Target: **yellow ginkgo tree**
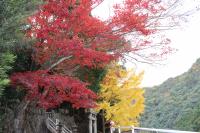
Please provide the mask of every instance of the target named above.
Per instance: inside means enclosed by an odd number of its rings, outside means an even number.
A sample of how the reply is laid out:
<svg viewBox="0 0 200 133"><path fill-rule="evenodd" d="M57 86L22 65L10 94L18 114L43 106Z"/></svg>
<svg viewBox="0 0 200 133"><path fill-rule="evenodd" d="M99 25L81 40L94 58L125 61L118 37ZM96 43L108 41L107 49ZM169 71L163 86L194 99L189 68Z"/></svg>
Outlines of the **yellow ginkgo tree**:
<svg viewBox="0 0 200 133"><path fill-rule="evenodd" d="M122 67L122 66L115 64L114 65L108 69L108 70L106 75L102 81L100 85L101 87L99 94L98 110L102 110L104 113L105 117L107 121L114 121L116 125L126 126L127 125L132 125L137 126L138 124L138 119L144 109L144 90L139 87L140 86L143 75L143 73L137 74L132 70L127 70Z"/></svg>

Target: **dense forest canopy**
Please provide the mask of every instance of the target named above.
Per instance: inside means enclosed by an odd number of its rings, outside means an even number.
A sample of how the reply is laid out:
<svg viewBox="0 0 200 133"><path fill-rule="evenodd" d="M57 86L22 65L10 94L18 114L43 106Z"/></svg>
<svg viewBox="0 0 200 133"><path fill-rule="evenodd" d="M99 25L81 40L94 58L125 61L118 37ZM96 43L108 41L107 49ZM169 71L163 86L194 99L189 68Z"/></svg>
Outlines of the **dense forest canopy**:
<svg viewBox="0 0 200 133"><path fill-rule="evenodd" d="M161 85L150 88L146 88L145 91L146 105L145 112L142 118L141 122L141 126L156 128L162 128L175 129L193 131L200 131L200 115L199 117L200 109L200 96L199 98L200 92L200 59L198 59L192 66L188 72L183 73L183 74L174 78L171 78L166 81L162 84Z"/></svg>

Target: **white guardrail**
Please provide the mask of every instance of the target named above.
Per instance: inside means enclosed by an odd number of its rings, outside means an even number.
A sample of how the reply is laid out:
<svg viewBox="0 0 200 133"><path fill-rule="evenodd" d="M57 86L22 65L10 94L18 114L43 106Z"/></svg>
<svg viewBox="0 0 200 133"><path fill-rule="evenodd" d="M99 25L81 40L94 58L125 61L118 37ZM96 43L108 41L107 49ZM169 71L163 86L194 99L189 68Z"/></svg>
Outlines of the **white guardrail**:
<svg viewBox="0 0 200 133"><path fill-rule="evenodd" d="M200 132L183 131L177 130L160 129L149 128L145 128L130 126L121 126L117 127L111 127L110 132L111 133L200 133Z"/></svg>

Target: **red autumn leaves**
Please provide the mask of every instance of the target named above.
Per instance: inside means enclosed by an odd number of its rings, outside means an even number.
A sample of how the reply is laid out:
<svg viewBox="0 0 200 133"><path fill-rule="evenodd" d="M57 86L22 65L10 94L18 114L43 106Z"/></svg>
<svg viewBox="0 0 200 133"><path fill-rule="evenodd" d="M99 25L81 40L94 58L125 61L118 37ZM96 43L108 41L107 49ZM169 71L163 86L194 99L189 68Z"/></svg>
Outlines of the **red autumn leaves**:
<svg viewBox="0 0 200 133"><path fill-rule="evenodd" d="M134 32L138 32L139 35L144 36L150 35L155 31L148 28L148 23L152 14L163 10L159 5L159 1L155 0L125 0L125 4L122 6L115 6L115 15L105 22L102 21L97 18L92 16L91 12L94 6L99 4L102 0L46 0L37 12L28 18L28 22L31 26L31 28L26 35L36 40L36 42L33 46L33 52L32 59L41 67L39 70L30 72L16 73L11 76L11 82L14 87L19 86L26 90L26 100L36 101L38 105L46 109L56 107L65 102L69 102L76 108L90 108L95 107L95 101L97 97L95 93L87 87L87 83L82 82L76 75L79 69L86 67L91 68L103 68L112 61L123 57L123 54L130 52L135 52L136 48L132 48L131 43L125 39L124 35ZM144 44L144 42L137 44L137 51L143 48ZM53 70L59 68L59 71Z"/></svg>

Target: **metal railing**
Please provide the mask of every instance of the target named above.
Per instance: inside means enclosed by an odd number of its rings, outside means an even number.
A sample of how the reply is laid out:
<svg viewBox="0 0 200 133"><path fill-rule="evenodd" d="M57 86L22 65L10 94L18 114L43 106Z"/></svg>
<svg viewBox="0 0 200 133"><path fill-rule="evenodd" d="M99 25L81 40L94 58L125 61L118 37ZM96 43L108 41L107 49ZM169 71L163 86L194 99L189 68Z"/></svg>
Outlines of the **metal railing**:
<svg viewBox="0 0 200 133"><path fill-rule="evenodd" d="M62 127L62 132L60 133L72 133L71 129L70 131L65 125L63 126Z"/></svg>
<svg viewBox="0 0 200 133"><path fill-rule="evenodd" d="M47 128L53 133L57 133L56 126L56 124L52 119L48 118L47 117L46 122Z"/></svg>
<svg viewBox="0 0 200 133"><path fill-rule="evenodd" d="M149 128L145 128L130 126L121 126L117 127L111 127L110 132L111 133L200 133L198 132L184 131L176 130L160 129Z"/></svg>
<svg viewBox="0 0 200 133"><path fill-rule="evenodd" d="M50 112L46 113L48 118L46 120L46 124L48 129L53 133L72 133L72 131L70 130L64 125L58 120L60 119L55 119L53 113L48 113Z"/></svg>

